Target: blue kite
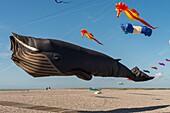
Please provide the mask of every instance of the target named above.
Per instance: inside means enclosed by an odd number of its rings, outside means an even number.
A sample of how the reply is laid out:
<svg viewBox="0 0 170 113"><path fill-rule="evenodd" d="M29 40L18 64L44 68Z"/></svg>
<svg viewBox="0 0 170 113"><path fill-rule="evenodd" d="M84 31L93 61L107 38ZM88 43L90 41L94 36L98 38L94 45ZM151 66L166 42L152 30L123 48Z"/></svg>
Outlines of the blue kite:
<svg viewBox="0 0 170 113"><path fill-rule="evenodd" d="M130 33L135 34L144 34L146 36L151 36L152 32L152 29L147 27L148 26L133 26L132 24L128 23L125 23L121 24L122 31L123 30L125 33L126 34Z"/></svg>

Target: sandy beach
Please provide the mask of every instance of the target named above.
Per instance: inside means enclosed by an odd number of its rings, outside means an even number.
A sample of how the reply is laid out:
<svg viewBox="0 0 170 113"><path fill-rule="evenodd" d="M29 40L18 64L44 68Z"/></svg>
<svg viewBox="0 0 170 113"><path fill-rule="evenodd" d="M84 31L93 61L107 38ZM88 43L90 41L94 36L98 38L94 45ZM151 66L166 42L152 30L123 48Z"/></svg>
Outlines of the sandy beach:
<svg viewBox="0 0 170 113"><path fill-rule="evenodd" d="M89 112L98 113L151 113L170 113L170 90L133 90L135 89L129 90L123 90L107 89L103 89L101 90L102 94L95 94L95 91L91 91L87 89L55 89L51 90L32 90L26 91L28 90L20 91L0 91L0 113L47 113L51 112L72 113L91 113Z"/></svg>

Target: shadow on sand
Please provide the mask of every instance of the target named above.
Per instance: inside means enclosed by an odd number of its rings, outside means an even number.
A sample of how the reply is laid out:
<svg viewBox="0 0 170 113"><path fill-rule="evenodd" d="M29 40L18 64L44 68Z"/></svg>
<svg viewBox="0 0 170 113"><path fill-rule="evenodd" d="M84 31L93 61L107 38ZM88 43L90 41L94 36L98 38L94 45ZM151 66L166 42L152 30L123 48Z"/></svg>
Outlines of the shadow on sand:
<svg viewBox="0 0 170 113"><path fill-rule="evenodd" d="M78 111L81 113L128 113L139 112L140 113L141 112L150 111L163 108L169 107L170 105L162 105L158 106L151 106L147 107L135 108L122 108L108 111Z"/></svg>
<svg viewBox="0 0 170 113"><path fill-rule="evenodd" d="M0 105L4 106L8 106L20 108L26 109L37 110L52 112L56 112L69 113L126 113L141 112L150 111L163 108L169 107L170 105L166 105L154 106L145 107L137 108L123 108L107 111L80 111L68 109L59 108L55 107L43 106L35 105L23 103L14 102L6 101L0 101Z"/></svg>
<svg viewBox="0 0 170 113"><path fill-rule="evenodd" d="M156 96L152 94L139 93L129 93L130 94L141 95L145 95L148 96L146 95L152 96Z"/></svg>
<svg viewBox="0 0 170 113"><path fill-rule="evenodd" d="M102 96L94 96L97 98L103 98L107 99L105 98L114 99L120 99L116 97L112 97Z"/></svg>

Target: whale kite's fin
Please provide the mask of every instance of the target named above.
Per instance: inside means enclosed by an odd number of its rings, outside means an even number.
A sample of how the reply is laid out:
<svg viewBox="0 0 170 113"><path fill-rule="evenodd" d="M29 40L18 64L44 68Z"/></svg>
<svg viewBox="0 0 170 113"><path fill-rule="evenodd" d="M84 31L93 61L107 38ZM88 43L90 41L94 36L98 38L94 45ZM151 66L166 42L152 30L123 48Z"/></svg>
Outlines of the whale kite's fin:
<svg viewBox="0 0 170 113"><path fill-rule="evenodd" d="M85 80L91 80L92 79L92 75L89 74L83 71L79 70L75 70L70 72L73 73L79 78Z"/></svg>
<svg viewBox="0 0 170 113"><path fill-rule="evenodd" d="M91 80L92 79L92 75L90 75L86 73L81 71L77 71L76 75L77 77L82 79L85 80Z"/></svg>

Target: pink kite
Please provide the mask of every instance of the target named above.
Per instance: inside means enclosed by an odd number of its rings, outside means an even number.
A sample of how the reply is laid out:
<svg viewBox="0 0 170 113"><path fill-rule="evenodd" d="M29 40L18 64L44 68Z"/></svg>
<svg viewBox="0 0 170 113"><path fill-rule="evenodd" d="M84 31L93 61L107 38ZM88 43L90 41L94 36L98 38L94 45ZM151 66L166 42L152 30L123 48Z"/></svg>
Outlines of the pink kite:
<svg viewBox="0 0 170 113"><path fill-rule="evenodd" d="M165 66L165 64L161 62L158 62L159 65Z"/></svg>

